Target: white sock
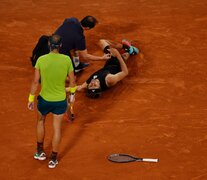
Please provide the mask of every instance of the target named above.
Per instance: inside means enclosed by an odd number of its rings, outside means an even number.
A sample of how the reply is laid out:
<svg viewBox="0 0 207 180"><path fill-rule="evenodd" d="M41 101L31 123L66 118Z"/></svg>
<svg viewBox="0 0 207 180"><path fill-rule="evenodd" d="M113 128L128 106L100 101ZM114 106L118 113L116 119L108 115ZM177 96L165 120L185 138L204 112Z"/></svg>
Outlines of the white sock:
<svg viewBox="0 0 207 180"><path fill-rule="evenodd" d="M76 68L79 64L80 62L80 61L78 56L74 56L73 58L73 62Z"/></svg>

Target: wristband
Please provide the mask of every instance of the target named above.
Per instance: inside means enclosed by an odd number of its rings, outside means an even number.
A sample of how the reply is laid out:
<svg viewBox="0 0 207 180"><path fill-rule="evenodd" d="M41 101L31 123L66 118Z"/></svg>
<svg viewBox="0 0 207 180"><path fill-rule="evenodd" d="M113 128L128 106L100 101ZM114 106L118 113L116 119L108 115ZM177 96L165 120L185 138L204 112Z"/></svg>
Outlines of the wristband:
<svg viewBox="0 0 207 180"><path fill-rule="evenodd" d="M76 92L77 88L77 86L73 87L70 87L69 90L70 93L73 94Z"/></svg>
<svg viewBox="0 0 207 180"><path fill-rule="evenodd" d="M35 95L29 94L28 101L30 102L34 102Z"/></svg>

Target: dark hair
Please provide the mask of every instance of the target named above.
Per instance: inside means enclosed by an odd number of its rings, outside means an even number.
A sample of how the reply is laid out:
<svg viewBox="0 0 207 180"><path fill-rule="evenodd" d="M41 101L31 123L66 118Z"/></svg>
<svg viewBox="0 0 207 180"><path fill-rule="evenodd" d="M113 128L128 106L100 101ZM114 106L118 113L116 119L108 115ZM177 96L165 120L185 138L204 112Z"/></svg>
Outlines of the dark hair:
<svg viewBox="0 0 207 180"><path fill-rule="evenodd" d="M56 34L51 34L53 35L49 37L50 48L51 50L58 49L60 46L62 42L62 40L61 36L60 36Z"/></svg>
<svg viewBox="0 0 207 180"><path fill-rule="evenodd" d="M110 50L109 52L110 46L108 45L103 49L105 50L103 50L105 54L110 54Z"/></svg>
<svg viewBox="0 0 207 180"><path fill-rule="evenodd" d="M84 17L81 21L81 25L86 28L89 27L90 29L94 27L98 22L95 17L91 16L88 16Z"/></svg>
<svg viewBox="0 0 207 180"><path fill-rule="evenodd" d="M100 97L101 93L101 88L97 88L99 89L87 89L86 95L90 98L96 98Z"/></svg>

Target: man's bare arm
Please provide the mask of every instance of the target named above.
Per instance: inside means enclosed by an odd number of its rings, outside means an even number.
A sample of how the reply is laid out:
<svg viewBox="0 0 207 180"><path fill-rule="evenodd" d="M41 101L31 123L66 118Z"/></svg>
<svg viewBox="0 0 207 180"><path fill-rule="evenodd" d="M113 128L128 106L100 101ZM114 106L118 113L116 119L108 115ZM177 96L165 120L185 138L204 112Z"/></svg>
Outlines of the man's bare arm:
<svg viewBox="0 0 207 180"><path fill-rule="evenodd" d="M97 56L89 54L88 54L87 50L81 50L83 51L78 51L78 52L80 56L81 57L85 60L105 60L110 59L111 56L109 54L105 54L102 56Z"/></svg>
<svg viewBox="0 0 207 180"><path fill-rule="evenodd" d="M34 97L37 90L39 84L40 74L39 69L35 69L35 73L34 78L32 82L30 93L31 96L33 96L33 101L29 101L28 104L28 108L31 110L35 109L34 108Z"/></svg>
<svg viewBox="0 0 207 180"><path fill-rule="evenodd" d="M128 69L123 59L120 54L116 49L112 48L109 49L109 50L113 55L113 56L117 57L117 58L119 61L121 69L121 72L118 73L114 75L113 74L109 74L106 78L106 82L108 86L112 86L116 84L118 82L124 78L128 75Z"/></svg>

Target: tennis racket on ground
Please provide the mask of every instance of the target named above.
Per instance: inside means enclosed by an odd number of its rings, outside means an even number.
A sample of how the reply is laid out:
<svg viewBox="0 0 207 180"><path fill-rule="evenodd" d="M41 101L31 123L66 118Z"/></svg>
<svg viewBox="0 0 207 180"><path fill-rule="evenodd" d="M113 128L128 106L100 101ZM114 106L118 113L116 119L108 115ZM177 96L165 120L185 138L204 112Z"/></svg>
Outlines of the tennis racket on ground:
<svg viewBox="0 0 207 180"><path fill-rule="evenodd" d="M136 161L141 162L158 162L158 159L147 158L143 158L135 157L130 155L124 154L112 154L108 156L108 160L113 161L111 162L121 163L136 162Z"/></svg>

